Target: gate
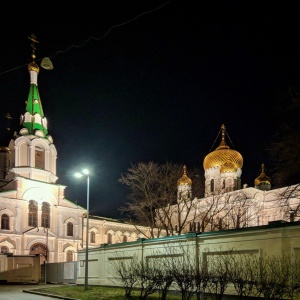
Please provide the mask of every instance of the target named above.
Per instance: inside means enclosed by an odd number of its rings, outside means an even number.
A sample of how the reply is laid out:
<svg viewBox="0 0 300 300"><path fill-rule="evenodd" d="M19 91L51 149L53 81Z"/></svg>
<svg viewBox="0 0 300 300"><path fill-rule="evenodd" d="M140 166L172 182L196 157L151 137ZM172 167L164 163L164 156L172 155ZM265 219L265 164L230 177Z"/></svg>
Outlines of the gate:
<svg viewBox="0 0 300 300"><path fill-rule="evenodd" d="M43 279L45 283L58 283L75 284L77 279L77 267L78 261L74 261L72 262L51 263L47 263L43 265L41 265L41 274L45 274L44 278Z"/></svg>

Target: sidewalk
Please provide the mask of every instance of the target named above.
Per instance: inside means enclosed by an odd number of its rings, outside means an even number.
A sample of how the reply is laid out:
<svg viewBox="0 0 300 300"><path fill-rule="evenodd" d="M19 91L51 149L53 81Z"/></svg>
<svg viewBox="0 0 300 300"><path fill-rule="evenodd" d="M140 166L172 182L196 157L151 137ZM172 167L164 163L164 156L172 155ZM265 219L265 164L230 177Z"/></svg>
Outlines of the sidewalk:
<svg viewBox="0 0 300 300"><path fill-rule="evenodd" d="M45 287L56 286L61 286L61 284L15 284L17 285L10 284L0 285L0 300L44 300L56 298L56 299L75 300L74 298L70 298L66 297L42 293L36 291L34 290L38 289Z"/></svg>
<svg viewBox="0 0 300 300"><path fill-rule="evenodd" d="M58 299L72 300L76 300L78 299L63 296L55 295L53 295L49 293L43 293L35 290L46 287L48 288L50 287L61 286L61 284L39 284L29 289L23 289L23 293L33 294L37 295L41 295L41 296L45 297L45 296Z"/></svg>

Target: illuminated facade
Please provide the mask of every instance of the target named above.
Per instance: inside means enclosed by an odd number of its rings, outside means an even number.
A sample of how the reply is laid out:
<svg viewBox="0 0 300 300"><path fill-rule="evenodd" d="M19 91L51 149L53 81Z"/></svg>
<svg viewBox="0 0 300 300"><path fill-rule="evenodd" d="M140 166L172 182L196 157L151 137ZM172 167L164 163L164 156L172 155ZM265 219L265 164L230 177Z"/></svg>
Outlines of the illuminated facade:
<svg viewBox="0 0 300 300"><path fill-rule="evenodd" d="M254 187L241 186L241 178L243 162L243 157L239 152L230 148L226 141L226 129L223 124L220 131L222 135L221 143L216 149L208 154L204 159L203 164L205 179L205 194L204 198L194 198L192 195L192 180L188 177L186 167L184 168L182 177L178 181L178 196L177 201L182 207L179 211L183 212L188 209L189 213L185 227L182 232L197 231L212 231L255 226L266 225L270 222L279 220L286 221L295 221L299 219L297 213L299 210L300 189L298 185L271 190L271 180L265 173L265 167L262 163L261 173L254 181ZM173 227L178 226L178 216L175 214L172 218ZM186 218L186 214L182 213L179 219L183 220Z"/></svg>
<svg viewBox="0 0 300 300"><path fill-rule="evenodd" d="M43 110L38 88L38 75L40 70L35 61L35 37L31 35L32 47L32 61L28 66L30 77L30 87L26 105L25 113L21 115L20 120L21 128L10 141L8 146L0 147L0 252L9 252L15 255L40 254L41 261L60 262L77 260L77 251L85 246L86 236L85 224L86 220L86 210L65 198L64 193L66 186L55 183L58 178L56 174L57 151L52 136L48 134L47 121ZM112 219L94 216L89 216L89 247L95 247L107 243L117 243L127 241L134 241L140 236L133 225L122 223Z"/></svg>

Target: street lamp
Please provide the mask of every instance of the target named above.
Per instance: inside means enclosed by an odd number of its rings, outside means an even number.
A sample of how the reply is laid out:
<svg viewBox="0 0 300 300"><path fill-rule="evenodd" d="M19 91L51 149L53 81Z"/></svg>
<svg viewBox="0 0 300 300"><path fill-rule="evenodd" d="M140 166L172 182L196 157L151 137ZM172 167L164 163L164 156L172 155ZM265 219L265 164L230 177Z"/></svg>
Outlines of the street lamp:
<svg viewBox="0 0 300 300"><path fill-rule="evenodd" d="M86 244L85 261L85 290L89 289L88 288L88 249L89 237L88 239L89 233L89 171L86 169L85 169L80 172L75 173L75 176L79 178L80 177L86 176L87 180L87 203L86 222Z"/></svg>

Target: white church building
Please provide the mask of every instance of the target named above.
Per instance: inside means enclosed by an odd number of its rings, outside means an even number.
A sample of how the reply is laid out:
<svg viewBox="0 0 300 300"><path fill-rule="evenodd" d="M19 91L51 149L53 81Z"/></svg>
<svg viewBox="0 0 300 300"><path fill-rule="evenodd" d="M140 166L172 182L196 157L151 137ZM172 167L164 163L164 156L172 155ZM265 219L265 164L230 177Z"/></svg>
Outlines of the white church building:
<svg viewBox="0 0 300 300"><path fill-rule="evenodd" d="M145 237L151 228L143 227L137 229L134 225L99 216L89 216L88 236L86 236L87 210L65 198L64 194L66 186L57 184L57 152L54 141L47 128L47 120L44 114L38 88L38 77L40 69L35 60L35 37L31 35L32 47L32 61L28 66L30 77L30 83L27 101L24 113L20 118L21 129L15 133L8 145L0 146L0 252L4 253L8 252L17 255L39 254L41 262L46 261L50 263L57 262L76 261L78 252L84 250L87 238L89 248L95 248L105 244L113 244L136 240ZM236 228L264 225L277 220L294 221L297 216L300 192L297 186L271 190L271 179L266 175L263 164L260 176L255 179L253 187L241 186L241 178L243 163L243 157L239 152L230 148L226 142L226 129L223 124L221 128L222 138L219 146L204 158L205 189L204 198L194 198L192 194L192 182L184 166L183 175L178 181L178 189L177 202L181 205L193 205L191 214L182 233L193 231L212 231ZM174 227L178 226L180 221L177 214L173 214L171 222ZM181 218L186 218L182 213Z"/></svg>
<svg viewBox="0 0 300 300"><path fill-rule="evenodd" d="M17 255L39 254L41 261L58 262L73 261L77 260L77 251L84 248L86 244L86 209L65 198L64 194L66 186L57 184L57 152L54 141L47 128L47 120L44 114L38 88L38 76L40 69L35 60L35 46L36 40L35 36L31 36L32 45L32 61L28 66L30 77L29 93L27 98L25 112L20 117L21 129L13 135L8 145L0 146L0 253L8 252ZM140 231L137 231L134 225L123 223L113 219L94 216L89 216L89 226L88 241L89 247L96 247L102 244L110 244L137 240L140 236ZM142 229L147 231L147 227Z"/></svg>
<svg viewBox="0 0 300 300"><path fill-rule="evenodd" d="M187 168L184 165L183 175L178 181L178 185L177 204L173 205L174 209L182 212L179 218L177 214L172 215L172 225L174 228L182 225L184 219L186 224L181 233L186 233L190 231L216 231L230 229L267 225L271 222L276 221L282 221L286 222L299 220L300 198L300 184L276 189L271 189L271 178L265 174L265 165L262 162L260 175L254 179L254 187L241 186L241 178L243 163L243 157L239 152L229 147L226 141L226 129L224 124L220 128L221 136L221 141L218 147L205 156L203 164L205 179L205 187L204 198L197 198L192 195L192 181L188 176ZM185 210L189 212L189 216L186 218Z"/></svg>

